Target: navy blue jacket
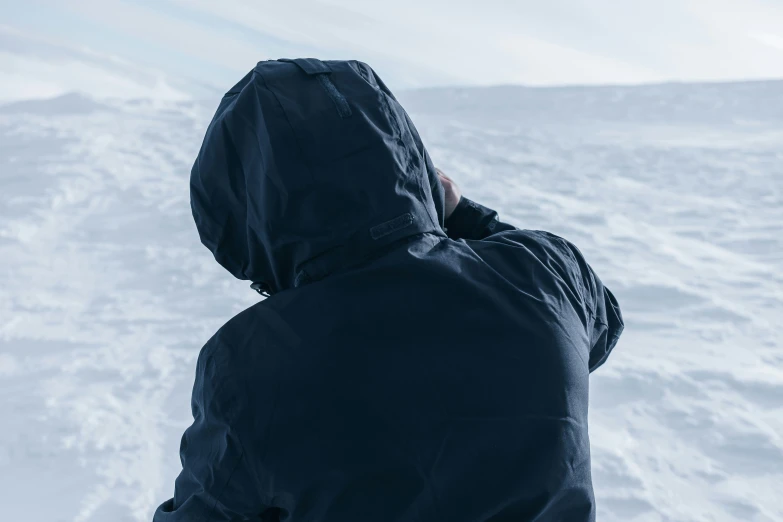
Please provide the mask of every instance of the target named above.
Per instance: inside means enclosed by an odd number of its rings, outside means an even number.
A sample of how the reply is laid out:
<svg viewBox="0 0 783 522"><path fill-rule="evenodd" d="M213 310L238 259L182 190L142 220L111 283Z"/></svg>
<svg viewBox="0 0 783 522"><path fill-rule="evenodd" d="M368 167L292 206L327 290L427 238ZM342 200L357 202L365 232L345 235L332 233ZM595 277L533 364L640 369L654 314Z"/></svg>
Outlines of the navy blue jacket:
<svg viewBox="0 0 783 522"><path fill-rule="evenodd" d="M435 522L590 521L595 519L587 422L589 373L605 361L624 328L619 305L573 244L546 231L522 230L498 220L496 212L464 197L449 219L444 221L444 190L412 121L375 72L362 61L263 60L224 96L209 127L191 175L191 204L201 240L228 271L271 296L230 319L203 347L198 360L192 399L193 421L181 441L182 472L176 480L174 496L157 509L153 521Z"/></svg>

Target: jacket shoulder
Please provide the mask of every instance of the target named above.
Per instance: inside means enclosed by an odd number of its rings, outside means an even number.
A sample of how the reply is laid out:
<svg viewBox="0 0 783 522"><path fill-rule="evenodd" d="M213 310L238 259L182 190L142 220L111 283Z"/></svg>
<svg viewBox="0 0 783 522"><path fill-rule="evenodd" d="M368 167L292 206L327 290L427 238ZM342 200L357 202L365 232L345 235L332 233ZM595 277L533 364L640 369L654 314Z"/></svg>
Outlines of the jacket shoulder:
<svg viewBox="0 0 783 522"><path fill-rule="evenodd" d="M547 274L564 288L568 289L569 296L577 307L584 306L585 287L579 263L574 255L571 243L556 234L544 230L515 229L498 232L480 240L466 240L469 246L488 263L507 277L521 277L527 280L532 276L539 283L543 283L542 272Z"/></svg>
<svg viewBox="0 0 783 522"><path fill-rule="evenodd" d="M202 349L203 356L213 355L224 368L237 374L247 371L264 371L278 368L287 354L294 353L302 341L296 327L289 319L286 310L287 305L282 292L252 305L230 319L210 338Z"/></svg>
<svg viewBox="0 0 783 522"><path fill-rule="evenodd" d="M574 269L577 262L572 252L572 245L565 239L553 233L544 230L526 229L514 229L498 232L478 241L468 240L473 247L476 243L491 244L501 244L526 249L532 253L560 259Z"/></svg>

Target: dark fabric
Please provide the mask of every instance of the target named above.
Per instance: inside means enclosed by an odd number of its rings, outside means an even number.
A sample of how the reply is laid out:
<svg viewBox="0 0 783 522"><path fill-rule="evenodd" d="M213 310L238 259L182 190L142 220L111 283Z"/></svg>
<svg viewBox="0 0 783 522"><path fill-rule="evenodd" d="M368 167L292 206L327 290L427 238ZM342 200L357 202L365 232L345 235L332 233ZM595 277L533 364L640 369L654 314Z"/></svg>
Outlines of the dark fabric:
<svg viewBox="0 0 783 522"><path fill-rule="evenodd" d="M560 245L563 251L575 268L574 279L580 286L580 293L592 298L584 303L593 321L590 343L589 369L590 373L603 364L622 333L624 325L618 301L609 289L605 287L576 246L562 238L548 232L536 231L547 236ZM518 229L513 225L499 221L496 211L462 196L457 206L444 224L448 237L456 240L461 239L482 240L495 233Z"/></svg>
<svg viewBox="0 0 783 522"><path fill-rule="evenodd" d="M606 360L624 327L617 301L570 242L544 231L522 230L498 220L496 212L465 198L444 223L444 191L413 123L377 74L361 61L263 61L222 98L190 177L192 209L201 240L227 270L239 278L263 284L273 295L235 316L204 345L198 360L192 402L194 422L183 435L180 452L183 467L172 498L157 508L154 522L227 521L442 522L592 521L595 517L587 426L588 374ZM336 105L334 88L349 107ZM328 74L330 87L316 77Z"/></svg>
<svg viewBox="0 0 783 522"><path fill-rule="evenodd" d="M457 206L450 216L445 222L446 231L448 236L453 239L482 239L492 233L516 228L509 224L499 222L497 212L467 198L462 196Z"/></svg>

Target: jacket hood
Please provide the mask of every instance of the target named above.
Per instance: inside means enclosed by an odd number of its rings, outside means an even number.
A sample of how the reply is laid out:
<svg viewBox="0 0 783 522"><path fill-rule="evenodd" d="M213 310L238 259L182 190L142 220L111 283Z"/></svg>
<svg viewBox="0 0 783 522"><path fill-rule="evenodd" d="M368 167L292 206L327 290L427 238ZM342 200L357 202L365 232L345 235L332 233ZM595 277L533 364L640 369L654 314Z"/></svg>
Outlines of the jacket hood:
<svg viewBox="0 0 783 522"><path fill-rule="evenodd" d="M270 293L298 287L363 261L391 243L412 235L429 232L444 236L444 191L430 158L409 116L372 68L361 61L302 59L263 60L224 96L208 128L190 177L191 207L202 243L213 252L215 259L234 276Z"/></svg>

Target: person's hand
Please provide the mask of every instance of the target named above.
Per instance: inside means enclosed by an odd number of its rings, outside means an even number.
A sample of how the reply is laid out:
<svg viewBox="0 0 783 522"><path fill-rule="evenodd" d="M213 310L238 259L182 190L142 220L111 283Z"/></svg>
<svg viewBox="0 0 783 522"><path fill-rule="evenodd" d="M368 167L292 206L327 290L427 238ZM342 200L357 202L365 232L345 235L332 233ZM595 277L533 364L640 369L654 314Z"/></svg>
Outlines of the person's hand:
<svg viewBox="0 0 783 522"><path fill-rule="evenodd" d="M443 173L440 169L436 168L436 171L438 175L445 192L445 219L448 219L458 204L461 198L461 191L455 182Z"/></svg>

